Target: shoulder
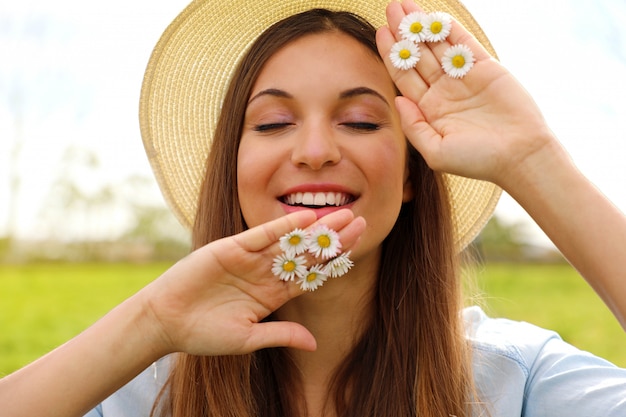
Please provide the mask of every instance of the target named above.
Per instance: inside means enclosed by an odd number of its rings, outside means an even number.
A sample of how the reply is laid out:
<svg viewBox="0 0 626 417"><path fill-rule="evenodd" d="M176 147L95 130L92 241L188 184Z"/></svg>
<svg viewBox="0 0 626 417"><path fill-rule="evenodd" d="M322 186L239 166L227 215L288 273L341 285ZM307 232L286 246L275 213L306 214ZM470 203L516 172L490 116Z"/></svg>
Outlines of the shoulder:
<svg viewBox="0 0 626 417"><path fill-rule="evenodd" d="M537 355L550 340L562 340L557 333L536 326L528 323L501 318L492 318L487 316L481 308L475 306L464 309L463 316L465 324L466 336L471 343L476 355L480 356L480 352L492 353L497 357L502 357L517 364L523 373L527 375Z"/></svg>
<svg viewBox="0 0 626 417"><path fill-rule="evenodd" d="M563 341L555 332L543 329L528 323L489 317L478 307L471 307L464 310L467 337L473 348L475 377L479 395L495 409L493 415L515 415L536 416L563 415L577 416L598 415L609 416L626 415L626 371L602 359L574 347ZM516 414L508 410L518 410Z"/></svg>

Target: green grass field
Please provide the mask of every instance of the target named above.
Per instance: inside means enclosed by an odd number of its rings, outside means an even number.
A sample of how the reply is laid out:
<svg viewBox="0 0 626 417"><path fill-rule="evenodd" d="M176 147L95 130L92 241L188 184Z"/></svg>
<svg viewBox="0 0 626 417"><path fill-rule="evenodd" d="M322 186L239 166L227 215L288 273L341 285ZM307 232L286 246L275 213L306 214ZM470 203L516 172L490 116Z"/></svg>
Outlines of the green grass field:
<svg viewBox="0 0 626 417"><path fill-rule="evenodd" d="M117 304L162 273L170 264L64 264L0 265L0 376L9 373L33 360L77 334ZM477 285L482 292L478 297L480 304L492 315L528 321L558 331L568 342L626 367L626 335L602 303L568 265L488 265L478 272Z"/></svg>

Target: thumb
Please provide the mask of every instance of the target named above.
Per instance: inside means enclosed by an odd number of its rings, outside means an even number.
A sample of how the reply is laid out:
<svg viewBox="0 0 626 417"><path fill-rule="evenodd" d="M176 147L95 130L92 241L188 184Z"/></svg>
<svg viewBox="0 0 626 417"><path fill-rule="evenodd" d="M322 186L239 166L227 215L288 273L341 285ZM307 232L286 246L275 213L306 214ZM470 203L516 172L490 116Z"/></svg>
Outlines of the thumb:
<svg viewBox="0 0 626 417"><path fill-rule="evenodd" d="M283 321L274 321L272 322L265 322L259 323L253 326L249 341L251 350L256 350L271 347L287 347L305 350L306 351L313 351L318 347L315 338L305 327L298 323Z"/></svg>
<svg viewBox="0 0 626 417"><path fill-rule="evenodd" d="M441 142L441 137L426 120L422 112L416 104L408 98L398 95L395 99L395 103L399 113L401 122L402 129L410 143L417 149L424 158L430 167L434 168L436 158Z"/></svg>

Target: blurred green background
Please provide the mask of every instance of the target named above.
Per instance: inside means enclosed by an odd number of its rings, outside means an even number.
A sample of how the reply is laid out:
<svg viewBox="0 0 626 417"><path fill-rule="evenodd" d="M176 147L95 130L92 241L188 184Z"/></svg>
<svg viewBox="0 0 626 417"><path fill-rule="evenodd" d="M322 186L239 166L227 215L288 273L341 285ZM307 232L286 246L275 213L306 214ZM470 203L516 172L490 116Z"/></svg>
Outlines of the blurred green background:
<svg viewBox="0 0 626 417"><path fill-rule="evenodd" d="M172 261L142 263L52 263L0 264L0 375L8 374L61 344L84 329L116 305L158 276L170 266ZM626 336L615 319L595 294L570 266L562 262L548 263L502 263L488 262L471 269L476 289L475 294L470 303L478 303L491 315L526 321L558 331L565 340L580 348L606 358L620 366L626 367Z"/></svg>

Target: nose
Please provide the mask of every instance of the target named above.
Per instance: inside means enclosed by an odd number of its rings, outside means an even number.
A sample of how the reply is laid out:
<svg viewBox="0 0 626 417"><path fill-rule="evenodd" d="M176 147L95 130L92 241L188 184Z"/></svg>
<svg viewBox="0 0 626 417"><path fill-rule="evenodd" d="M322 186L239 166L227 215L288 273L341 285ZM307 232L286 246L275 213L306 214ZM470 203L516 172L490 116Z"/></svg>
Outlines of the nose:
<svg viewBox="0 0 626 417"><path fill-rule="evenodd" d="M296 136L291 158L293 164L299 166L306 166L314 170L318 170L326 166L336 164L341 158L341 153L331 127L326 127L320 123L310 123L302 126L298 135Z"/></svg>

